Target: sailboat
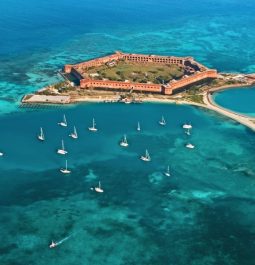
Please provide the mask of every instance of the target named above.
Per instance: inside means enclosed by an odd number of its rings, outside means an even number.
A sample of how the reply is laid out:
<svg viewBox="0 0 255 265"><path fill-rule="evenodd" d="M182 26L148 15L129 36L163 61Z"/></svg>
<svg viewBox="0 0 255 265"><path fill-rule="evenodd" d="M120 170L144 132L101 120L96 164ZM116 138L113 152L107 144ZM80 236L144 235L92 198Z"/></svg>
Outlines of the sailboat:
<svg viewBox="0 0 255 265"><path fill-rule="evenodd" d="M0 152L0 156L3 156L5 154L2 152Z"/></svg>
<svg viewBox="0 0 255 265"><path fill-rule="evenodd" d="M185 134L190 135L191 135L190 129L189 128L185 130Z"/></svg>
<svg viewBox="0 0 255 265"><path fill-rule="evenodd" d="M190 143L188 143L187 145L186 143L186 148L193 149L196 147L192 144Z"/></svg>
<svg viewBox="0 0 255 265"><path fill-rule="evenodd" d="M121 142L120 141L120 146L124 147L128 147L129 143L128 145L127 139L125 134L124 136Z"/></svg>
<svg viewBox="0 0 255 265"><path fill-rule="evenodd" d="M104 191L101 187L101 182L99 181L98 187L95 187L95 191L101 193L105 192Z"/></svg>
<svg viewBox="0 0 255 265"><path fill-rule="evenodd" d="M75 126L74 125L74 130L69 136L74 139L77 139L78 137L77 131Z"/></svg>
<svg viewBox="0 0 255 265"><path fill-rule="evenodd" d="M170 169L168 165L166 172L165 170L164 175L169 177L170 175Z"/></svg>
<svg viewBox="0 0 255 265"><path fill-rule="evenodd" d="M67 122L65 114L63 116L63 121L62 121L59 123L57 124L63 127L67 127Z"/></svg>
<svg viewBox="0 0 255 265"><path fill-rule="evenodd" d="M141 131L140 123L138 121L137 127L137 131Z"/></svg>
<svg viewBox="0 0 255 265"><path fill-rule="evenodd" d="M165 126L166 124L166 122L163 116L162 116L161 120L159 122L160 125Z"/></svg>
<svg viewBox="0 0 255 265"><path fill-rule="evenodd" d="M65 149L64 145L64 141L62 139L62 148L57 150L57 153L63 155L67 154L68 153Z"/></svg>
<svg viewBox="0 0 255 265"><path fill-rule="evenodd" d="M61 172L64 174L68 174L72 172L69 170L68 171L67 164L67 159L66 161L65 168L61 168L60 171Z"/></svg>
<svg viewBox="0 0 255 265"><path fill-rule="evenodd" d="M44 133L42 127L40 129L40 135L39 133L38 138L40 141L44 141L45 139Z"/></svg>
<svg viewBox="0 0 255 265"><path fill-rule="evenodd" d="M151 160L151 158L147 149L146 148L145 155L140 157L140 159L146 162L152 161Z"/></svg>
<svg viewBox="0 0 255 265"><path fill-rule="evenodd" d="M88 127L88 130L95 132L98 130L95 126L96 125L95 120L93 117L92 123L92 127Z"/></svg>
<svg viewBox="0 0 255 265"><path fill-rule="evenodd" d="M186 123L182 126L184 129L192 129L192 125L189 123L190 124Z"/></svg>

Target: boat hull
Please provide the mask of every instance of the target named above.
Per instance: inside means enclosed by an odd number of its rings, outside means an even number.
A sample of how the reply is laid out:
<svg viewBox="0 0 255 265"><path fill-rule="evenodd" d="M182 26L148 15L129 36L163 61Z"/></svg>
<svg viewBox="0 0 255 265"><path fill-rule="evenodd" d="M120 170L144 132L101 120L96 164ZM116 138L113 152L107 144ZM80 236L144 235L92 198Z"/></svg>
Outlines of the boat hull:
<svg viewBox="0 0 255 265"><path fill-rule="evenodd" d="M98 187L97 188L96 186L95 191L99 193L103 193L104 192L103 189L102 189Z"/></svg>
<svg viewBox="0 0 255 265"><path fill-rule="evenodd" d="M97 128L89 127L88 130L94 132L96 132L98 129Z"/></svg>
<svg viewBox="0 0 255 265"><path fill-rule="evenodd" d="M143 156L140 157L140 158L142 161L149 162L151 161L151 159Z"/></svg>
<svg viewBox="0 0 255 265"><path fill-rule="evenodd" d="M60 169L60 172L64 174L70 174L72 172L70 170L62 169Z"/></svg>
<svg viewBox="0 0 255 265"><path fill-rule="evenodd" d="M57 152L59 154L64 155L68 153L67 151L62 149L58 149Z"/></svg>
<svg viewBox="0 0 255 265"><path fill-rule="evenodd" d="M78 136L74 134L70 134L69 136L74 139L78 139Z"/></svg>

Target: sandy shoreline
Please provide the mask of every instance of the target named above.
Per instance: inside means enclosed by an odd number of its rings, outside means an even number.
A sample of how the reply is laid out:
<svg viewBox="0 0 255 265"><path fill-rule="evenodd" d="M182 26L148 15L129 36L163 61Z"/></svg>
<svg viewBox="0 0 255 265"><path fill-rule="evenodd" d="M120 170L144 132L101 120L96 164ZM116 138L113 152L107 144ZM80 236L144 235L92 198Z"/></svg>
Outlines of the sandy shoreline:
<svg viewBox="0 0 255 265"><path fill-rule="evenodd" d="M224 90L233 88L254 86L254 84L237 84L235 85L228 85L209 89L209 90L203 93L203 100L204 104L199 103L180 99L174 99L166 98L162 97L160 98L156 96L149 96L145 98L141 97L141 102L156 103L175 104L196 106L214 111L239 123L246 126L251 129L255 131L255 118L250 117L224 108L220 106L215 103L212 97L213 93ZM65 101L72 104L79 103L83 103L81 102L88 103L112 103L119 102L119 95L103 95L99 96L93 95L69 97L69 99ZM60 103L64 103L62 98ZM25 102L29 104L29 101ZM38 101L34 103L39 103ZM50 103L52 102L47 102Z"/></svg>

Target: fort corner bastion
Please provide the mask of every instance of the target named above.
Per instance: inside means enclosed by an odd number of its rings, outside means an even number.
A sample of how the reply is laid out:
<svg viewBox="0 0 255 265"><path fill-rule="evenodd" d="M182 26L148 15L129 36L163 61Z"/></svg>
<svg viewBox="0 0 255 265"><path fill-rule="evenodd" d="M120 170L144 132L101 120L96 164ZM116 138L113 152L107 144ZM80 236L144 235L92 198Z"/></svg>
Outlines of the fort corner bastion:
<svg viewBox="0 0 255 265"><path fill-rule="evenodd" d="M64 73L70 81L74 77L80 87L80 88L87 89L121 90L136 91L169 95L171 95L182 91L192 84L208 79L212 79L217 78L217 70L208 68L205 66L197 62L191 57L183 57L167 56L151 55L123 53L123 52L118 51L113 54L72 65L69 64L64 66ZM117 66L119 62L130 64L143 65L166 66L177 66L183 71L183 75L172 79L165 83L157 83L144 80L141 82L135 82L132 80L109 80L106 76L106 78L99 77L97 70L97 68L105 65L110 68L113 68ZM91 69L96 73L93 74L88 74Z"/></svg>

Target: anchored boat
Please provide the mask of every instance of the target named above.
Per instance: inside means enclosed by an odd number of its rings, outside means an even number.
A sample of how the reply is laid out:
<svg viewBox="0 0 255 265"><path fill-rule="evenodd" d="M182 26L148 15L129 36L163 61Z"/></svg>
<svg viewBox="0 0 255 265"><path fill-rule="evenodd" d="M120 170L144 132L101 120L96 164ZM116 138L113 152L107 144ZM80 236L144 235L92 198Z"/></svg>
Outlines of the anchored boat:
<svg viewBox="0 0 255 265"><path fill-rule="evenodd" d="M68 153L65 149L64 145L64 141L62 139L62 145L61 149L58 149L57 152L59 154L64 155Z"/></svg>
<svg viewBox="0 0 255 265"><path fill-rule="evenodd" d="M57 124L63 127L67 127L67 122L65 114L63 116L63 121L62 121Z"/></svg>
<svg viewBox="0 0 255 265"><path fill-rule="evenodd" d="M74 130L69 136L74 139L77 139L78 137L77 131L75 126L74 125Z"/></svg>
<svg viewBox="0 0 255 265"><path fill-rule="evenodd" d="M159 123L161 126L165 126L166 124L166 122L163 116L162 115L161 121L160 119Z"/></svg>
<svg viewBox="0 0 255 265"><path fill-rule="evenodd" d="M45 139L44 133L42 127L40 129L40 135L39 133L38 138L40 141L44 141Z"/></svg>
<svg viewBox="0 0 255 265"><path fill-rule="evenodd" d="M92 127L88 127L88 130L94 132L96 132L98 129L97 130L95 120L93 117L92 123Z"/></svg>
<svg viewBox="0 0 255 265"><path fill-rule="evenodd" d="M67 165L67 161L66 159L65 168L61 168L60 171L61 172L64 174L70 174L71 173L70 169L69 171Z"/></svg>
<svg viewBox="0 0 255 265"><path fill-rule="evenodd" d="M146 162L152 161L151 160L151 158L147 149L146 148L145 155L140 157L140 159Z"/></svg>
<svg viewBox="0 0 255 265"><path fill-rule="evenodd" d="M124 136L121 142L120 141L120 146L124 147L128 147L129 143L128 145L127 139L125 134Z"/></svg>

